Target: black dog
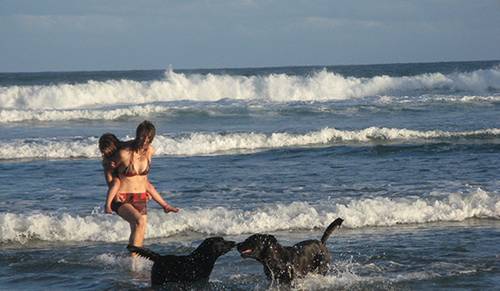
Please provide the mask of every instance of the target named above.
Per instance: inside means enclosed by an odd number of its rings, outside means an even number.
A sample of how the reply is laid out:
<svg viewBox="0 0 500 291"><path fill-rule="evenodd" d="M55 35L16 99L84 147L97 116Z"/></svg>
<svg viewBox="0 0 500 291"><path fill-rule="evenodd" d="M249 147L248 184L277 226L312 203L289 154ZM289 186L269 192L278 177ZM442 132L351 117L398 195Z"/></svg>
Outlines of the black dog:
<svg viewBox="0 0 500 291"><path fill-rule="evenodd" d="M234 241L227 241L220 237L212 237L204 240L191 254L183 256L169 255L160 255L150 250L133 246L127 246L128 250L148 259L154 262L151 273L151 281L152 285L161 285L166 282L185 282L208 281L210 275L217 259L222 255L230 251L236 244Z"/></svg>
<svg viewBox="0 0 500 291"><path fill-rule="evenodd" d="M329 252L325 245L326 241L334 230L341 225L344 220L338 218L330 224L325 231L320 241L316 240L309 240L300 242L290 247L283 246L279 244L274 236L265 234L255 234L249 237L243 242L237 244L237 248L243 258L252 258L263 264L265 274L269 279L278 284L290 284L295 277L302 277L308 273L313 272L324 275L328 270L331 257Z"/></svg>

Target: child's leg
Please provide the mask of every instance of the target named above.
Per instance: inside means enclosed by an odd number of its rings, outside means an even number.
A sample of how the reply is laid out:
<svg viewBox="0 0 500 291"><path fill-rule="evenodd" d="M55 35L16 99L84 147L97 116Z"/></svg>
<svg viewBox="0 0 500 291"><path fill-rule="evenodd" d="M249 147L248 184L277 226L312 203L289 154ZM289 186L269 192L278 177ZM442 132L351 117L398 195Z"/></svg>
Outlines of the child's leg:
<svg viewBox="0 0 500 291"><path fill-rule="evenodd" d="M111 182L109 187L108 189L105 207L105 212L110 214L111 212L112 214L111 204L115 197L118 193L120 186L121 183L119 179L115 177Z"/></svg>

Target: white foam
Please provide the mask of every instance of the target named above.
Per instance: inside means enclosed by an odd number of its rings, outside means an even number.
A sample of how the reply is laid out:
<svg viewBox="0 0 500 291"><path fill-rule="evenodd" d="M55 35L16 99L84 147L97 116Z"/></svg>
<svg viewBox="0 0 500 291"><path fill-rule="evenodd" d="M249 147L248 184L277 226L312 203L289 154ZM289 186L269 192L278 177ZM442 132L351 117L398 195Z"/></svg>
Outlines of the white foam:
<svg viewBox="0 0 500 291"><path fill-rule="evenodd" d="M138 105L136 106L130 106L125 108L105 109L63 110L0 110L0 123L5 123L27 121L58 121L77 120L81 119L88 120L115 120L127 117L144 116L155 113L164 113L170 110L168 107L155 105Z"/></svg>
<svg viewBox="0 0 500 291"><path fill-rule="evenodd" d="M339 216L344 217L349 217L345 224L347 227L376 226L389 226L400 224L432 222L445 221L462 221L469 218L500 218L500 195L497 193L489 193L483 190L479 189L471 194L454 193L442 200L412 199L398 198L400 199L379 198L359 200L355 200L345 205L337 205L336 210Z"/></svg>
<svg viewBox="0 0 500 291"><path fill-rule="evenodd" d="M323 70L308 76L300 76L281 74L261 76L201 75L187 75L170 70L165 73L165 78L161 80L140 82L129 80L90 81L80 84L70 84L0 87L0 109L37 110L87 109L105 105L140 104L162 101L190 100L195 101L217 101L222 99L249 100L261 100L275 102L343 100L371 96L397 94L410 95L415 91L427 91L437 89L469 92L483 94L492 89L500 89L500 68L493 68L453 74L431 73L412 76L394 77L383 75L367 78L346 77L336 73Z"/></svg>
<svg viewBox="0 0 500 291"><path fill-rule="evenodd" d="M103 108L103 107L83 109L0 109L0 123L10 123L28 121L38 121L45 122L62 121L85 120L118 120L130 117L146 117L152 114L172 114L172 115L186 111L190 113L195 112L212 116L217 115L223 115L225 109L229 107L229 114L235 114L230 110L236 107L244 108L256 112L261 111L264 107L268 110L274 108L267 102L244 102L230 102L230 107L226 104L222 104L218 103L207 106L207 103L193 103L180 106L172 103L162 105L154 104L132 105L122 106L115 108ZM500 102L500 95L489 95L485 96L477 95L468 95L464 96L456 95L442 95L430 94L432 95L412 96L389 96L383 95L373 100L366 100L368 103L373 102L376 104L388 105L393 104L417 104L437 102L456 103L496 103ZM309 110L321 112L335 112L335 107L330 105L324 106L317 104L316 105L309 103L304 110ZM353 107L348 110L355 110ZM280 109L281 107L273 107Z"/></svg>
<svg viewBox="0 0 500 291"><path fill-rule="evenodd" d="M0 159L17 159L40 158L56 158L60 159L69 158L95 158L100 156L97 146L98 138L94 137L73 137L71 138L45 138L23 139L17 139L5 142L0 142Z"/></svg>
<svg viewBox="0 0 500 291"><path fill-rule="evenodd" d="M320 290L343 289L389 289L392 284L409 281L420 281L432 279L438 277L444 278L459 275L477 273L477 267L474 266L440 262L432 263L422 270L410 271L406 270L402 265L392 271L386 270L377 266L373 263L365 265L350 261L334 260L332 267L334 269L324 276L315 274L308 274L305 278L297 279L294 283L294 290ZM362 275L357 274L362 273Z"/></svg>
<svg viewBox="0 0 500 291"><path fill-rule="evenodd" d="M346 271L341 271L335 274L328 274L324 276L315 274L310 274L303 278L296 280L293 290L317 290L348 289L373 289L380 290L391 289L390 286L395 283L409 281L420 280L418 281L433 279L431 278L442 277L439 273L427 270L425 271L418 271L405 273L401 273L393 277L393 274L384 273L379 275L378 274L366 275L358 275L354 272Z"/></svg>
<svg viewBox="0 0 500 291"><path fill-rule="evenodd" d="M419 96L393 96L383 95L379 96L375 103L386 105L393 104L423 104L436 102L447 103L482 103L480 104L496 103L500 102L500 95L496 94L484 95L459 95L428 94L424 94Z"/></svg>
<svg viewBox="0 0 500 291"><path fill-rule="evenodd" d="M295 290L320 290L341 289L345 289L361 283L379 281L379 279L372 276L371 277L356 275L356 269L363 266L358 263L353 262L352 259L347 261L336 258L333 264L330 265L330 271L325 275L313 274L309 274L303 278L295 280L293 288Z"/></svg>
<svg viewBox="0 0 500 291"><path fill-rule="evenodd" d="M370 282L374 281L373 278L368 278L356 275L355 273L346 272L342 272L335 275L324 275L310 274L303 278L299 279L295 281L292 290L324 290L339 289L343 290L357 284L365 282Z"/></svg>
<svg viewBox="0 0 500 291"><path fill-rule="evenodd" d="M186 231L208 234L235 235L247 233L262 233L286 230L324 228L337 217L345 218L343 227L352 228L380 226L392 226L400 224L437 222L442 221L463 221L470 218L479 218L500 219L500 195L479 189L470 193L453 193L441 198L399 198L395 199L381 198L353 200L347 203L340 203L332 201L322 201L316 206L303 202L262 206L257 209L247 211L220 207L184 209L176 214L166 214L151 209L148 219L148 229L147 238L166 237ZM116 215L93 214L86 216L80 216L64 213L59 215L46 213L28 214L0 213L0 242L12 241L22 243L35 239L50 241L122 241L128 240L129 228L127 223Z"/></svg>
<svg viewBox="0 0 500 291"><path fill-rule="evenodd" d="M422 131L406 129L370 127L360 130L340 130L333 128L327 128L302 134L279 132L269 134L259 133L194 133L174 137L163 135L156 136L153 144L157 155L188 156L230 154L269 149L292 147L303 147L319 145L330 145L346 143L401 142L434 139L459 138L497 138L500 134L500 129L495 128L469 131L452 132L438 130ZM72 138L52 138L18 139L0 142L0 159L56 158L60 159L73 158L96 158L100 157L97 147L97 137L74 137Z"/></svg>
<svg viewBox="0 0 500 291"><path fill-rule="evenodd" d="M465 96L450 96L434 98L434 99L439 101L450 102L450 101L460 103L479 103L488 102L495 103L500 102L500 95L485 96L467 95Z"/></svg>
<svg viewBox="0 0 500 291"><path fill-rule="evenodd" d="M138 272L142 272L147 271L149 275L153 262L147 259L140 257L136 257L132 258L129 254L123 255L118 255L110 253L106 253L95 256L91 260L96 262L102 265L107 265L116 268L122 269L128 271Z"/></svg>

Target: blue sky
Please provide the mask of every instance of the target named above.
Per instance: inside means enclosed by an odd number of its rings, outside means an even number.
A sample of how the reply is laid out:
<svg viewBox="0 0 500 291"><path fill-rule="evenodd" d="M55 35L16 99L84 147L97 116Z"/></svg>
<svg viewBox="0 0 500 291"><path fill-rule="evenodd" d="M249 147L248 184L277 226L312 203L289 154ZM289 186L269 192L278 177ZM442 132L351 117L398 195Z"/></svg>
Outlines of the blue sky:
<svg viewBox="0 0 500 291"><path fill-rule="evenodd" d="M418 0L412 1L396 0L324 0L179 0L87 0L83 1L59 0L0 0L0 71L33 71L163 69L171 65L175 68L202 68L353 64L500 59L500 0Z"/></svg>

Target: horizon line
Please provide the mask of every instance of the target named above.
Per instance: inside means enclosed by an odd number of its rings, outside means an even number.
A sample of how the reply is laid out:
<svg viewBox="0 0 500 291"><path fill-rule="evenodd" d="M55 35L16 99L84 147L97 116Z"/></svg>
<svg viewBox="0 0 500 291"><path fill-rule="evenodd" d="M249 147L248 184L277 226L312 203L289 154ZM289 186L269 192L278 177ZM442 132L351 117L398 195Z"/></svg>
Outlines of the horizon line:
<svg viewBox="0 0 500 291"><path fill-rule="evenodd" d="M135 72L152 71L162 71L170 69L176 71L211 70L234 70L257 69L269 69L292 68L334 67L359 66L395 65L412 64L427 64L450 63L484 62L500 62L500 59L489 59L483 60L457 60L435 61L412 62L376 63L343 64L317 65L272 65L266 66L244 67L215 67L185 68L173 69L173 65L168 65L167 68L157 69L159 68L149 69L121 69L81 70L53 70L31 71L2 71L0 74L26 74L49 73L74 73L97 72L130 72L137 71Z"/></svg>

